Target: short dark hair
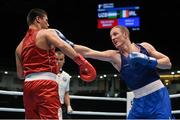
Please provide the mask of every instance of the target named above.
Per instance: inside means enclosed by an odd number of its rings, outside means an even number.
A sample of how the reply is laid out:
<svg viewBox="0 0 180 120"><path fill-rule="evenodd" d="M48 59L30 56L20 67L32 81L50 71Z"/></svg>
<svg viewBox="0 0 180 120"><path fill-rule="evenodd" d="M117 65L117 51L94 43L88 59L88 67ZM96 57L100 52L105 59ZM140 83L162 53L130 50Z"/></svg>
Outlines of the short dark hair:
<svg viewBox="0 0 180 120"><path fill-rule="evenodd" d="M48 14L47 13L45 10L37 8L34 8L30 10L27 16L27 24L29 25L33 23L37 16L43 17Z"/></svg>

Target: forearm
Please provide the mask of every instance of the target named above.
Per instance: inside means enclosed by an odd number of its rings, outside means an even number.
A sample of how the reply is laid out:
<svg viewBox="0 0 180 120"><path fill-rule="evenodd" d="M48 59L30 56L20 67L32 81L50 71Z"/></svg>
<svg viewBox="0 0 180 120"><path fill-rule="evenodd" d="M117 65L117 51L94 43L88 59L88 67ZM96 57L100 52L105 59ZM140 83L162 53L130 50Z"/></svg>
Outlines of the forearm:
<svg viewBox="0 0 180 120"><path fill-rule="evenodd" d="M79 53L85 57L86 58L90 58L99 60L104 61L110 62L112 59L112 54L117 54L115 52L111 50L101 51L94 50L85 46L79 45L74 45L74 47L75 51Z"/></svg>
<svg viewBox="0 0 180 120"><path fill-rule="evenodd" d="M77 57L78 54L77 53L70 45L64 42L62 43L57 46L55 47L57 47L66 55L70 58L73 59L76 57Z"/></svg>
<svg viewBox="0 0 180 120"><path fill-rule="evenodd" d="M157 68L162 69L171 69L172 65L169 58L167 57L163 57L165 58L157 59L158 65L157 63Z"/></svg>
<svg viewBox="0 0 180 120"><path fill-rule="evenodd" d="M67 92L66 91L65 96L64 100L65 98L65 102L67 109L67 113L69 113L70 114L73 110L71 106L70 101L69 92Z"/></svg>
<svg viewBox="0 0 180 120"><path fill-rule="evenodd" d="M65 55L72 59L73 59L78 56L78 55L74 49L66 42L60 37L59 37L54 29L48 29L48 31L45 37L46 37L47 42L51 44L62 51Z"/></svg>
<svg viewBox="0 0 180 120"><path fill-rule="evenodd" d="M67 91L65 94L65 99L64 97L65 101L65 105L67 106L71 106L69 94Z"/></svg>
<svg viewBox="0 0 180 120"><path fill-rule="evenodd" d="M17 74L19 79L24 79L23 68L20 58L16 52L15 54L16 60L16 64Z"/></svg>
<svg viewBox="0 0 180 120"><path fill-rule="evenodd" d="M24 75L23 74L23 70L20 70L17 66L17 74L19 79L25 79Z"/></svg>
<svg viewBox="0 0 180 120"><path fill-rule="evenodd" d="M93 50L85 46L80 45L76 45L75 43L74 47L74 50L84 56L85 57L91 57L89 56L87 55L89 54L90 55L91 54Z"/></svg>

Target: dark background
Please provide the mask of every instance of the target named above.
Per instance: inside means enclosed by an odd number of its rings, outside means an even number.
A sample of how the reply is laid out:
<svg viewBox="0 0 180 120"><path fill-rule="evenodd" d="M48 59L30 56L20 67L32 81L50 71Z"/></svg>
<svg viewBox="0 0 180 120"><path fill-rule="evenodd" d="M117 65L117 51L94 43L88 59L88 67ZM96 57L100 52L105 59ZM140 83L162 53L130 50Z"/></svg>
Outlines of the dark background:
<svg viewBox="0 0 180 120"><path fill-rule="evenodd" d="M26 23L26 16L29 10L36 7L41 8L47 11L48 13L50 27L56 28L62 31L67 38L78 44L85 45L97 50L115 49L111 42L109 35L109 29L103 30L97 30L97 3L105 0L0 0L0 15L1 31L0 64L0 69L6 69L15 70L15 60L14 53L16 47L24 36L28 27ZM169 56L171 60L173 65L173 69L178 69L180 61L179 54L179 44L180 12L180 0L163 1L165 0L137 0L141 7L140 13L141 19L141 26L140 31L131 31L131 40L134 42L141 42L145 41L151 43L159 51ZM98 72L102 72L115 71L112 66L108 63L100 61L90 59L89 61L95 66ZM67 69L67 71L72 72L77 71L76 66L70 59L67 59L64 69ZM135 4L136 0L122 0L118 0L123 4L130 4L133 1Z"/></svg>
<svg viewBox="0 0 180 120"><path fill-rule="evenodd" d="M97 6L98 2L106 0L0 0L0 25L1 31L0 35L1 39L0 46L0 70L15 70L15 57L14 55L16 47L24 36L28 27L26 23L26 16L29 10L36 7L41 8L47 11L49 15L49 24L53 27L58 29L62 31L66 37L76 43L91 47L92 48L98 50L115 49L111 42L109 35L109 29L103 30L97 30ZM180 68L180 57L179 53L180 49L179 45L180 13L180 0L118 0L123 4L134 2L137 1L139 2L141 9L140 13L141 19L141 26L140 31L131 31L131 40L135 42L141 42L145 41L151 43L159 51L169 56L171 60L173 65L172 69L176 69ZM94 60L88 59L97 69L97 73L110 72L115 72L114 68L108 63L100 61ZM1 106L6 107L10 106L15 107L23 107L22 103L22 98L0 97L6 102L1 104ZM65 71L69 72L78 73L76 66L68 57L66 63L64 67ZM0 118L17 118L24 118L24 113L13 113L1 112ZM90 109L91 104L84 108L86 102L82 101L79 101L78 106L73 106L71 107L78 108ZM102 109L106 110L106 108L102 108L109 106L108 103L103 102L100 104L101 108L95 107L97 111ZM112 108L115 111L121 112L118 104L114 103L116 107ZM126 107L121 105L124 111ZM175 103L180 103L177 101L171 101ZM97 105L95 101L92 105ZM172 104L173 105L179 106L180 105ZM180 118L178 115L176 118ZM111 0L114 1L118 2L116 0ZM11 101L9 104L8 100ZM18 98L18 102L16 102ZM111 108L107 109L111 110Z"/></svg>

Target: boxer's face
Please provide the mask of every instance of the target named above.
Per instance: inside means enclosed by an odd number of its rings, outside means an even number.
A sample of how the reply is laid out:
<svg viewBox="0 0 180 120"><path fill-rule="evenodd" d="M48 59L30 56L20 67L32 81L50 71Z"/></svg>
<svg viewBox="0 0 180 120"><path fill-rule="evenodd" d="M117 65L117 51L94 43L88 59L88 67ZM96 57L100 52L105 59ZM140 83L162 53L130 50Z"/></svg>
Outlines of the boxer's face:
<svg viewBox="0 0 180 120"><path fill-rule="evenodd" d="M124 32L123 32L119 29L121 28L115 27L111 29L110 34L110 35L112 42L117 49L121 48L121 47L124 43L126 40L126 38Z"/></svg>

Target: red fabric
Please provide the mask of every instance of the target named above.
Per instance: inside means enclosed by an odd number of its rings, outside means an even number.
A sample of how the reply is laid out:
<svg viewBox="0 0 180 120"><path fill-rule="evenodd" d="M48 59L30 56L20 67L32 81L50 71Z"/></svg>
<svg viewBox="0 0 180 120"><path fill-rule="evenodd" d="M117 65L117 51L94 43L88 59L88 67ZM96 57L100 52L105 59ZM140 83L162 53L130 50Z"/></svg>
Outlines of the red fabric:
<svg viewBox="0 0 180 120"><path fill-rule="evenodd" d="M54 49L50 49L49 51L38 48L35 44L36 35L38 31L38 30L29 29L27 32L25 38L24 36L24 40L23 44L21 58L22 56L22 61L24 69L24 76L25 76L31 73L40 72L52 72L56 74L57 74L57 68L55 52L55 47Z"/></svg>
<svg viewBox="0 0 180 120"><path fill-rule="evenodd" d="M96 76L96 71L94 67L82 56L79 54L75 59L74 57L74 61L79 65L80 78L85 81L87 82L91 82L91 81L95 80L97 75Z"/></svg>
<svg viewBox="0 0 180 120"><path fill-rule="evenodd" d="M23 97L25 110L25 118L28 119L58 119L58 110L61 106L58 93L58 86L57 82L50 80L36 80L34 81L25 81L24 86L24 93Z"/></svg>

